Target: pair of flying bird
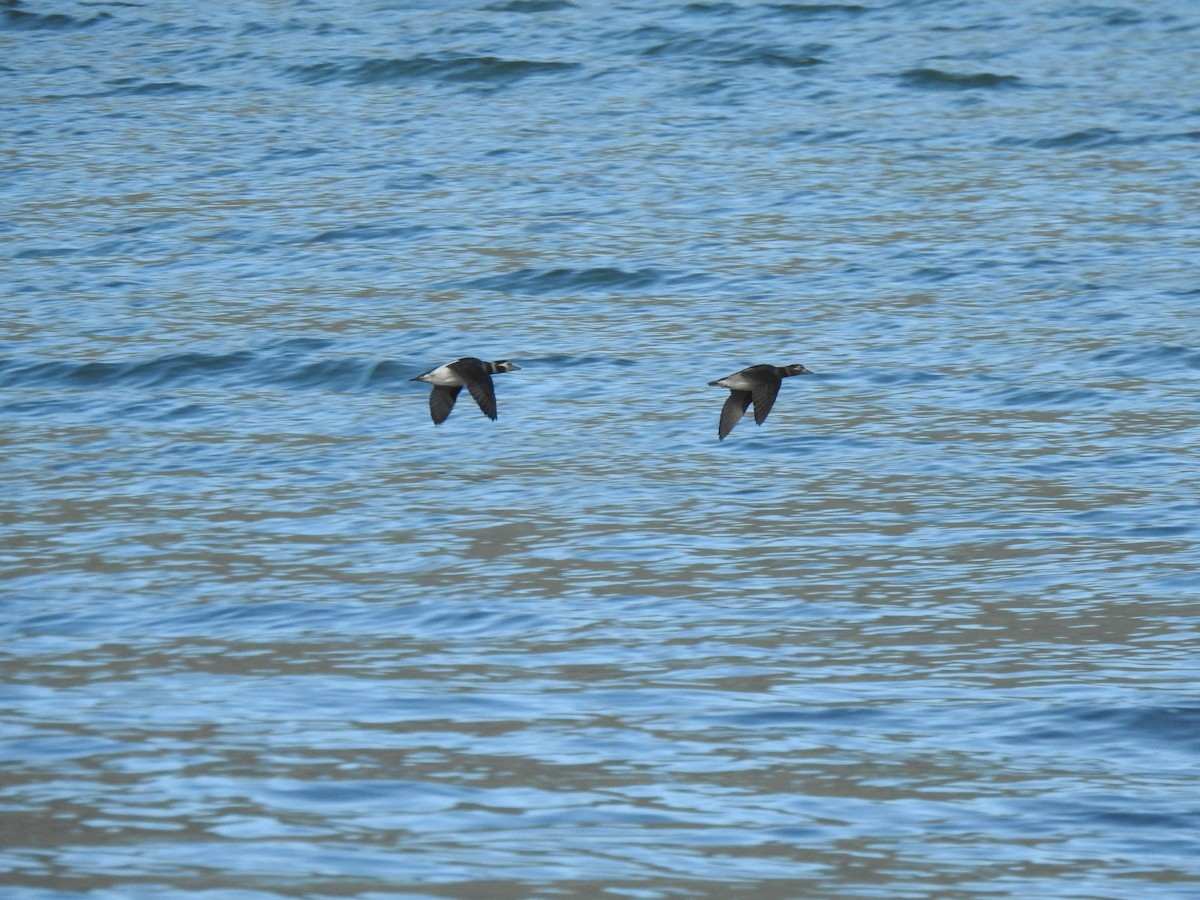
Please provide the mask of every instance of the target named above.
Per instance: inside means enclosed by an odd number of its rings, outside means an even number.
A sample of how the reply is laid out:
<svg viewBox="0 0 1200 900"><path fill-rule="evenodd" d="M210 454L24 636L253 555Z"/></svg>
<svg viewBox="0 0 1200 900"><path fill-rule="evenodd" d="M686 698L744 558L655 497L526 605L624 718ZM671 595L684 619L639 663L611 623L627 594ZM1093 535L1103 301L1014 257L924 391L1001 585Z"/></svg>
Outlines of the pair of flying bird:
<svg viewBox="0 0 1200 900"><path fill-rule="evenodd" d="M506 359L490 362L471 357L465 357L435 368L412 379L433 385L429 403L434 424L444 423L453 408L462 388L466 387L485 415L494 421L498 414L492 375L519 370L518 366ZM800 363L785 366L755 365L708 384L729 389L731 393L725 402L720 415L718 434L721 441L727 436L753 403L755 424L762 425L776 400L784 376L813 374Z"/></svg>

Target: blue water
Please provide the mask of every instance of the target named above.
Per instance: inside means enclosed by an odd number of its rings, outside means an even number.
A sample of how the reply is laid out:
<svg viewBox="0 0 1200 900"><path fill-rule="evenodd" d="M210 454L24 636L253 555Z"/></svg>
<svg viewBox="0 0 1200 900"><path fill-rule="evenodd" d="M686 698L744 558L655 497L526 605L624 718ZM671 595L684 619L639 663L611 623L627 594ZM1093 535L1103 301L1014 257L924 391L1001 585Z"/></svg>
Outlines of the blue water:
<svg viewBox="0 0 1200 900"><path fill-rule="evenodd" d="M0 6L0 476L0 882L7 898L708 898L1200 898L1199 338L1200 7L1190 0L1119 4L1037 0L866 0L856 3L457 2L9 3ZM465 393L447 423L434 428L417 374L461 355L515 360L521 371L495 377L500 419L488 422ZM723 391L706 383L754 363L795 363L817 374L786 380L769 419L716 440Z"/></svg>

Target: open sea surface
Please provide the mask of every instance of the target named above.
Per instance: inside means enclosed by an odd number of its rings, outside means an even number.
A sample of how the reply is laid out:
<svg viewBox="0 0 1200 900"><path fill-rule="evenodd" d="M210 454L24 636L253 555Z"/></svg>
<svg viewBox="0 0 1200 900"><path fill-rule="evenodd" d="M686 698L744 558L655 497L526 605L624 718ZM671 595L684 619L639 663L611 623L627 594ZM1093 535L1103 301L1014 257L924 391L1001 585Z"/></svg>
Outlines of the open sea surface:
<svg viewBox="0 0 1200 900"><path fill-rule="evenodd" d="M1200 5L1192 0L860 0L856 2L436 0L3 0L0 20L0 891L16 899L530 898L1200 898ZM488 422L465 392L447 423L434 427L417 373L466 355L516 361L521 371L495 377L500 419ZM769 420L716 440L723 390L706 384L750 364L796 362L817 374L785 381Z"/></svg>

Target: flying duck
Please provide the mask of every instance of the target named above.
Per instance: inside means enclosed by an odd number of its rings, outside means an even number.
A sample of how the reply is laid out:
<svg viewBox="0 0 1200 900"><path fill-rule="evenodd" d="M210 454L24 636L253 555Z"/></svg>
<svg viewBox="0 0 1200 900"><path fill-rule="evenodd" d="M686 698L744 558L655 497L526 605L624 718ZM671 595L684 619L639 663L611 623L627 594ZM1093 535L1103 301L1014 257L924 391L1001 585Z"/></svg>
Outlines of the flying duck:
<svg viewBox="0 0 1200 900"><path fill-rule="evenodd" d="M719 423L719 440L723 440L733 429L745 413L750 404L754 404L754 417L757 425L761 425L766 419L777 398L783 378L788 376L812 374L803 364L779 366L761 364L751 366L724 378L709 382L713 386L724 387L731 391L722 408Z"/></svg>
<svg viewBox="0 0 1200 900"><path fill-rule="evenodd" d="M434 425L443 423L452 411L461 389L465 386L486 416L493 420L497 419L497 406L494 386L491 375L519 370L518 366L507 360L490 362L471 357L465 357L432 369L411 379L432 384L433 388L429 400L430 411Z"/></svg>

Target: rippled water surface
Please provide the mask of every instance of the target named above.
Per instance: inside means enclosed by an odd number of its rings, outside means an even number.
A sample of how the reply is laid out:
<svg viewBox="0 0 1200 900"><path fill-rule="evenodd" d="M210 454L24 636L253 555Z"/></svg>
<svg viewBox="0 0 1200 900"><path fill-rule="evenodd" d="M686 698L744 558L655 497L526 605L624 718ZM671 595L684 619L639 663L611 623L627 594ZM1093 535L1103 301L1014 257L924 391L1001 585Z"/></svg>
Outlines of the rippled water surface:
<svg viewBox="0 0 1200 900"><path fill-rule="evenodd" d="M0 666L0 881L8 897L637 897L1200 897L1198 539L1200 8L1192 2L867 0L857 3L452 2L8 2L0 6L0 310ZM495 377L500 419L488 422L465 392L447 423L433 427L418 373L462 355L517 361L520 371ZM716 440L723 391L706 383L754 363L794 363L817 374L785 381L769 420Z"/></svg>

